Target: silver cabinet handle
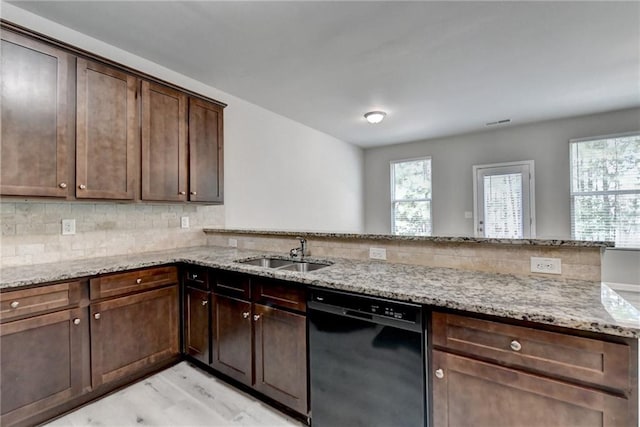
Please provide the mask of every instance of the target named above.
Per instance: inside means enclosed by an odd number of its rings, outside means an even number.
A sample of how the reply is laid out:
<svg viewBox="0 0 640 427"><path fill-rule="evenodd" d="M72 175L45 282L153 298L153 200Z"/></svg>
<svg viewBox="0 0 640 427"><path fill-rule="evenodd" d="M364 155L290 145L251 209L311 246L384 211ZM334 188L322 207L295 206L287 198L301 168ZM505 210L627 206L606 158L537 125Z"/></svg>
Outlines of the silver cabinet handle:
<svg viewBox="0 0 640 427"><path fill-rule="evenodd" d="M193 191L189 194L193 195L197 195L197 192L195 191Z"/></svg>
<svg viewBox="0 0 640 427"><path fill-rule="evenodd" d="M444 378L444 373L442 369L436 369L434 375L435 373L436 378L440 379Z"/></svg>
<svg viewBox="0 0 640 427"><path fill-rule="evenodd" d="M193 278L194 280L198 278L198 275L197 274L193 274L192 276L192 280Z"/></svg>
<svg viewBox="0 0 640 427"><path fill-rule="evenodd" d="M253 320L256 321L260 319L261 315L257 314L253 316Z"/></svg>
<svg viewBox="0 0 640 427"><path fill-rule="evenodd" d="M14 309L18 307L19 305L19 301L13 301L12 303L11 301L10 307Z"/></svg>
<svg viewBox="0 0 640 427"><path fill-rule="evenodd" d="M75 318L73 321L74 326L75 325L79 325L81 321L80 320L79 318Z"/></svg>
<svg viewBox="0 0 640 427"><path fill-rule="evenodd" d="M141 278L137 278L136 280L136 284L138 284L142 283L142 279Z"/></svg>
<svg viewBox="0 0 640 427"><path fill-rule="evenodd" d="M517 340L513 340L510 344L510 348L514 351L518 352L519 351L522 349L522 345Z"/></svg>
<svg viewBox="0 0 640 427"><path fill-rule="evenodd" d="M249 317L250 313L248 312L243 312L242 314L243 318L247 319Z"/></svg>
<svg viewBox="0 0 640 427"><path fill-rule="evenodd" d="M86 185L82 184L80 184L79 187L80 190L82 190L86 189Z"/></svg>
<svg viewBox="0 0 640 427"><path fill-rule="evenodd" d="M184 191L179 191L179 195L184 195L187 193Z"/></svg>
<svg viewBox="0 0 640 427"><path fill-rule="evenodd" d="M97 320L101 318L101 314L99 313L95 313L94 316L95 319Z"/></svg>
<svg viewBox="0 0 640 427"><path fill-rule="evenodd" d="M208 302L207 300L202 300L201 302L202 306L206 306Z"/></svg>
<svg viewBox="0 0 640 427"><path fill-rule="evenodd" d="M59 187L63 189L67 188L67 184L65 182L61 182L59 185Z"/></svg>

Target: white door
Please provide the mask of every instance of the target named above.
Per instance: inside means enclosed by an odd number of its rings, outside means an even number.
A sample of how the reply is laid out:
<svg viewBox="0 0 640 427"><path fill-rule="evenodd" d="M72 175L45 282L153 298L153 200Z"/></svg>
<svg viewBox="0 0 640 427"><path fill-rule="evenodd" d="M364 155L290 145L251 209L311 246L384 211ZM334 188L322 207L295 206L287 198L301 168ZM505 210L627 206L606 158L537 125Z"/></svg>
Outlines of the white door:
<svg viewBox="0 0 640 427"><path fill-rule="evenodd" d="M515 239L530 238L535 237L534 208L533 194L534 184L533 161L474 166L474 197L475 213L474 217L475 233L476 237Z"/></svg>

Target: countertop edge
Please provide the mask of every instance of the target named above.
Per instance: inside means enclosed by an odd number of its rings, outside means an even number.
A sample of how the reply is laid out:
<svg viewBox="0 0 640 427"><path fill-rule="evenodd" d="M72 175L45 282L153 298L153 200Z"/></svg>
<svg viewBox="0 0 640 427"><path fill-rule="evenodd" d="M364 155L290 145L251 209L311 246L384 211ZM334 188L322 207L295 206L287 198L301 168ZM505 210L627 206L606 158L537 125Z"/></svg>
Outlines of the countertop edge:
<svg viewBox="0 0 640 427"><path fill-rule="evenodd" d="M239 234L269 236L300 237L311 238L309 237L332 239L395 241L404 241L434 243L461 243L518 246L543 246L585 248L611 248L615 246L614 242L604 241L584 241L564 239L500 239L454 236L406 236L383 234L334 233L324 232L298 231L263 230L237 229L204 228L203 232L207 234Z"/></svg>

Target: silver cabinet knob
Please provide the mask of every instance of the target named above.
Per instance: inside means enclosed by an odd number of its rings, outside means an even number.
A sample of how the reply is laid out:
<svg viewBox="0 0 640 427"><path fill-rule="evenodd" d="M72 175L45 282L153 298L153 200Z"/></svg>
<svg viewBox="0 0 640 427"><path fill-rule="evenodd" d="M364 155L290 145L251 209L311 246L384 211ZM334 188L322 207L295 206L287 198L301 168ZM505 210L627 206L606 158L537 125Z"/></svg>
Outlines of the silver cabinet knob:
<svg viewBox="0 0 640 427"><path fill-rule="evenodd" d="M256 321L260 319L261 315L257 314L253 316L253 320Z"/></svg>
<svg viewBox="0 0 640 427"><path fill-rule="evenodd" d="M192 276L192 280L193 278L194 280L198 278L198 275L197 274L193 274Z"/></svg>
<svg viewBox="0 0 640 427"><path fill-rule="evenodd" d="M522 349L522 345L517 340L513 340L510 344L510 348L514 351L518 352L519 351Z"/></svg>
<svg viewBox="0 0 640 427"><path fill-rule="evenodd" d="M245 319L249 317L250 313L248 312L243 312L242 315L244 319L245 317Z"/></svg>
<svg viewBox="0 0 640 427"><path fill-rule="evenodd" d="M197 192L195 191L193 191L189 194L193 195L197 195Z"/></svg>
<svg viewBox="0 0 640 427"><path fill-rule="evenodd" d="M62 181L59 185L59 187L63 189L67 188L67 184L63 182Z"/></svg>
<svg viewBox="0 0 640 427"><path fill-rule="evenodd" d="M202 306L206 306L208 302L207 300L202 300L201 302Z"/></svg>
<svg viewBox="0 0 640 427"><path fill-rule="evenodd" d="M94 316L95 319L97 320L101 318L101 314L99 313L95 313Z"/></svg>
<svg viewBox="0 0 640 427"><path fill-rule="evenodd" d="M444 378L444 373L442 369L436 369L434 375L435 373L436 378L440 379Z"/></svg>
<svg viewBox="0 0 640 427"><path fill-rule="evenodd" d="M142 279L141 278L137 278L136 281L137 285L138 284L142 283Z"/></svg>
<svg viewBox="0 0 640 427"><path fill-rule="evenodd" d="M10 307L14 309L18 307L19 306L19 302L17 301L13 301L12 303L11 301Z"/></svg>
<svg viewBox="0 0 640 427"><path fill-rule="evenodd" d="M80 320L79 318L75 318L73 321L74 326L75 325L79 325L81 321Z"/></svg>
<svg viewBox="0 0 640 427"><path fill-rule="evenodd" d="M82 184L81 184L77 187L80 187L78 188L82 190L86 189L86 185Z"/></svg>
<svg viewBox="0 0 640 427"><path fill-rule="evenodd" d="M184 191L179 191L179 195L184 195L187 193Z"/></svg>

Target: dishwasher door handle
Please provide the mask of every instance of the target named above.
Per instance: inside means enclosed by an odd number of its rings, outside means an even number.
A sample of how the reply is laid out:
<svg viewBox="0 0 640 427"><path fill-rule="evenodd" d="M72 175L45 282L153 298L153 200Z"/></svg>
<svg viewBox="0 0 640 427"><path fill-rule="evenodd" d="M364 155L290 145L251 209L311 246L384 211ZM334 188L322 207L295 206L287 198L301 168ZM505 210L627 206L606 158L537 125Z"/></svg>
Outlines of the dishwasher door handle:
<svg viewBox="0 0 640 427"><path fill-rule="evenodd" d="M349 310L343 310L343 315L369 320L373 320L373 316L371 314L363 313L357 311Z"/></svg>

